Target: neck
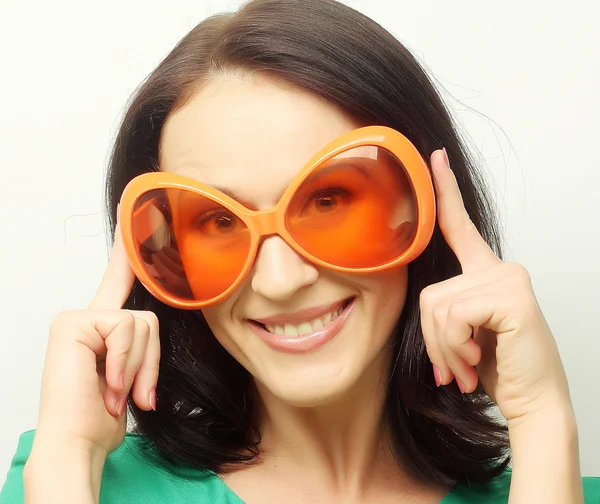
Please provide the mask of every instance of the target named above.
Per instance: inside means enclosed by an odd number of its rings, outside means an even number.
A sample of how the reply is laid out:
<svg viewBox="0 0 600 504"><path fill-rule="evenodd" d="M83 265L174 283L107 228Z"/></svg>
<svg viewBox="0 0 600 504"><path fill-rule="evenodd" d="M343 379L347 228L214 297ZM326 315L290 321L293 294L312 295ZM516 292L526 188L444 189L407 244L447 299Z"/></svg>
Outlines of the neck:
<svg viewBox="0 0 600 504"><path fill-rule="evenodd" d="M331 402L313 407L300 407L287 404L274 396L258 382L256 386L259 397L259 423L262 433L261 450L261 463L272 467L287 468L308 481L320 481L327 489L357 496L363 494L369 486L382 479L393 481L406 481L406 476L396 461L392 450L385 412L385 403L387 392L387 363L380 363L373 366L354 388L341 395Z"/></svg>

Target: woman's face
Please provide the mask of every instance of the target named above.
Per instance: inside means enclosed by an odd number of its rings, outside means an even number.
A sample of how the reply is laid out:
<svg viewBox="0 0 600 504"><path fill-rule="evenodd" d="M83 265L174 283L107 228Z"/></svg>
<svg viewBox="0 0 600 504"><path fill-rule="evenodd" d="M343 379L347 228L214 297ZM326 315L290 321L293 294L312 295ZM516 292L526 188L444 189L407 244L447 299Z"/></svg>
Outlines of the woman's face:
<svg viewBox="0 0 600 504"><path fill-rule="evenodd" d="M386 363L386 347L405 301L407 282L406 267L375 274L343 274L318 267L302 258L278 236L271 236L262 243L252 270L242 285L226 300L202 311L215 336L230 354L253 375L260 389L265 389L286 403L301 406L315 406L340 398L367 376L380 376ZM163 171L182 174L228 191L247 206L256 209L270 208L276 204L285 189L305 163L325 145L339 136L359 126L334 106L316 96L278 81L254 76L218 76L200 89L187 104L169 117L163 130L160 149L160 166ZM284 341L281 346L272 341Z"/></svg>

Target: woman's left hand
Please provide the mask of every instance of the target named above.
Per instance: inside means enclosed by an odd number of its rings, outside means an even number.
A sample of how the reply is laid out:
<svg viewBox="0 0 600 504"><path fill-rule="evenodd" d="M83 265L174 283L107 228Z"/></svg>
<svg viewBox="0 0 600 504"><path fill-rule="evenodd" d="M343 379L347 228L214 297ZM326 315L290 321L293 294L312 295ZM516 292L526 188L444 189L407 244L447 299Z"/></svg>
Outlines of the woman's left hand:
<svg viewBox="0 0 600 504"><path fill-rule="evenodd" d="M497 405L510 426L533 417L540 412L558 408L572 408L566 376L555 341L538 304L526 269L521 265L501 261L483 239L468 216L454 175L449 167L445 151L437 150L431 156L431 164L437 196L438 223L447 242L456 255L462 267L462 274L424 289L421 295L421 314L423 334L438 386L450 384L454 377L462 393L474 392L479 379L486 392Z"/></svg>

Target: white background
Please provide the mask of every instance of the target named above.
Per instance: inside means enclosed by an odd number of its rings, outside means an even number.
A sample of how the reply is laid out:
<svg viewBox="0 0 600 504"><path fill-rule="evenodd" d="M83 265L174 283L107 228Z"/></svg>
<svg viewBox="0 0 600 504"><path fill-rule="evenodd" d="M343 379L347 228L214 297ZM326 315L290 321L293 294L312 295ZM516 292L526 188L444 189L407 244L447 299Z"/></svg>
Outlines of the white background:
<svg viewBox="0 0 600 504"><path fill-rule="evenodd" d="M507 0L503 2L462 1L348 0L349 4L376 19L409 46L431 71L470 136L495 187L511 259L524 263L531 273L540 302L557 339L569 378L579 426L583 474L600 475L600 372L600 331L598 327L600 271L600 226L598 219L600 176L599 122L600 58L599 4L590 0ZM207 15L237 7L239 1L179 0L105 0L101 2L0 0L0 213L2 220L0 247L0 484L6 473L20 433L35 427L41 374L49 321L58 310L85 307L98 285L108 260L101 207L104 175L110 144L125 104L133 90L187 32Z"/></svg>

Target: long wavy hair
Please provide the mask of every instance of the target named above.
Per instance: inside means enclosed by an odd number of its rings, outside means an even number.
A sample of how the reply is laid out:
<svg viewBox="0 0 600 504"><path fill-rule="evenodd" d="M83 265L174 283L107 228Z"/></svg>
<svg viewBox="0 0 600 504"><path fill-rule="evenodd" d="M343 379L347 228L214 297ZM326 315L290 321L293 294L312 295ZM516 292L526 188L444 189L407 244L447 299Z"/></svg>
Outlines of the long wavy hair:
<svg viewBox="0 0 600 504"><path fill-rule="evenodd" d="M390 126L407 136L426 160L431 152L443 146L447 149L469 216L486 241L501 255L498 225L482 179L433 83L411 53L384 28L355 10L333 0L252 0L234 13L216 15L206 19L188 33L145 80L130 101L116 137L107 175L106 200L110 229L114 231L117 205L125 185L135 176L158 169L159 140L166 118L188 101L203 83L225 71L263 74L297 85L330 101L362 125L376 124ZM455 385L436 388L420 325L419 296L424 287L460 274L460 265L437 228L427 248L408 268L409 284L407 300L391 339L392 362L385 411L393 439L395 458L418 478L446 486L462 482L485 482L502 472L510 461L510 453L506 427L494 416L493 404L480 386L473 394L463 396ZM219 472L236 464L251 461L258 455L261 434L254 420L252 377L217 341L200 312L177 310L157 301L136 281L125 308L155 311L160 321L161 353L156 412L143 412L129 399L129 406L140 433L160 456L174 464Z"/></svg>

